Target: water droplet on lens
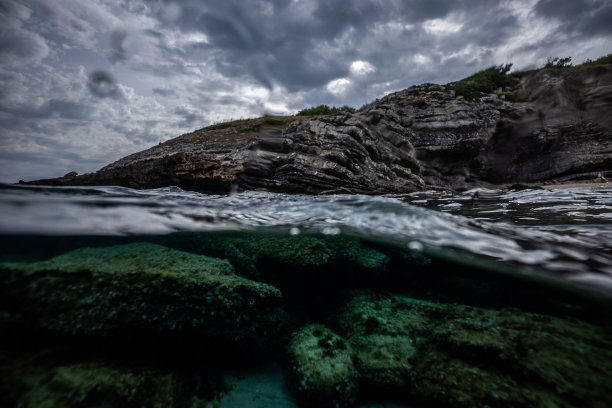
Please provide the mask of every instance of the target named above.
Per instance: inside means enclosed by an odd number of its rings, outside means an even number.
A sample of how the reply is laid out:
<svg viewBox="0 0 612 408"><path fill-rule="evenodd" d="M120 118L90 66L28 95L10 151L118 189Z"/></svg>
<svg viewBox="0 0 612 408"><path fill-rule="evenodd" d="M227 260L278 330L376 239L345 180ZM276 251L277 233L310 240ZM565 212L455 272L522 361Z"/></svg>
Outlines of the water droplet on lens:
<svg viewBox="0 0 612 408"><path fill-rule="evenodd" d="M296 227L292 227L289 232L291 236L299 235L300 233L300 229Z"/></svg>
<svg viewBox="0 0 612 408"><path fill-rule="evenodd" d="M322 233L325 235L338 235L340 232L340 228L336 227L326 227L322 229Z"/></svg>
<svg viewBox="0 0 612 408"><path fill-rule="evenodd" d="M423 251L424 247L422 243L418 241L412 241L408 243L408 248L413 251L417 251L419 252Z"/></svg>

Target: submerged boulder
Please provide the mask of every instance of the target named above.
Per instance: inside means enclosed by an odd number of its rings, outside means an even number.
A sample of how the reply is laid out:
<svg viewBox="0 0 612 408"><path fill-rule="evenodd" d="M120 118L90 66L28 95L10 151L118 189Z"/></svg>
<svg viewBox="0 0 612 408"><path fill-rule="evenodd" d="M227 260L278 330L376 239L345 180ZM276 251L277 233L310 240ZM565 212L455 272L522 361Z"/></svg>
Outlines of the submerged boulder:
<svg viewBox="0 0 612 408"><path fill-rule="evenodd" d="M396 296L359 295L349 302L336 320L342 334L355 351L356 365L363 380L363 386L375 392L390 391L409 398L440 406L468 407L477 406L513 406L538 407L553 404L560 406L606 407L612 403L612 329L575 320L524 312L517 309L489 309L456 304L447 304Z"/></svg>
<svg viewBox="0 0 612 408"><path fill-rule="evenodd" d="M56 367L48 371L41 371L40 381L21 385L34 387L18 398L18 406L27 407L117 407L146 406L154 408L173 407L185 407L189 406L191 395L185 390L180 378L175 375L154 370L129 370L96 363L80 363ZM5 373L11 376L15 373ZM10 378L13 382L17 380Z"/></svg>
<svg viewBox="0 0 612 408"><path fill-rule="evenodd" d="M294 235L265 233L261 234L245 234L241 236L218 235L213 238L201 236L196 233L185 235L181 237L171 236L164 238L164 245L226 259L233 265L237 274L253 279L267 282L281 289L284 295L288 295L296 290L320 290L351 286L357 283L369 285L379 283L380 277L387 272L390 261L388 256L357 237L301 234ZM310 291L306 296L312 296Z"/></svg>
<svg viewBox="0 0 612 408"><path fill-rule="evenodd" d="M353 355L350 345L342 338L323 325L312 324L302 327L292 338L288 348L289 360L289 365L287 377L289 386L295 395L304 405L320 407L346 407L354 403L359 389L359 375L353 363Z"/></svg>
<svg viewBox="0 0 612 408"><path fill-rule="evenodd" d="M431 329L431 321L427 314L412 308L397 307L397 302L390 303L384 298L379 300L358 297L350 301L345 310L337 321L342 333L355 350L356 364L364 380L364 387L374 391L389 391L401 393L406 393L410 388L410 379L420 346L426 336L427 331Z"/></svg>
<svg viewBox="0 0 612 408"><path fill-rule="evenodd" d="M222 375L213 366L207 365L186 364L172 356L171 361L163 361L163 355L134 356L134 353L112 354L102 347L90 348L83 344L68 341L50 342L41 337L35 340L35 345L23 343L3 347L0 352L0 406L32 408L47 407L173 407L182 408L202 406L201 402L211 401L226 389Z"/></svg>
<svg viewBox="0 0 612 408"><path fill-rule="evenodd" d="M18 320L24 330L43 330L63 336L114 338L132 338L194 336L204 341L239 345L250 348L270 349L277 339L282 319L282 296L279 290L267 284L255 282L235 275L231 264L224 260L173 250L162 246L146 243L134 243L125 245L78 249L44 261L29 263L0 263L3 318L4 322Z"/></svg>

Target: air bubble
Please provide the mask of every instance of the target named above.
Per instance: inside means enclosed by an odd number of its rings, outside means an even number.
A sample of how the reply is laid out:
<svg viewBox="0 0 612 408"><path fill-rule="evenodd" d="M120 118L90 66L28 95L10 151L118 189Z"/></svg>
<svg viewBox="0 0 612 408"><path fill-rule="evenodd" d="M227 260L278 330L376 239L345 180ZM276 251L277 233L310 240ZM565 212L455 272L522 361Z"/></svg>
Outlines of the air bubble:
<svg viewBox="0 0 612 408"><path fill-rule="evenodd" d="M413 251L417 251L419 252L423 251L424 247L422 243L418 241L412 241L408 243L408 248Z"/></svg>

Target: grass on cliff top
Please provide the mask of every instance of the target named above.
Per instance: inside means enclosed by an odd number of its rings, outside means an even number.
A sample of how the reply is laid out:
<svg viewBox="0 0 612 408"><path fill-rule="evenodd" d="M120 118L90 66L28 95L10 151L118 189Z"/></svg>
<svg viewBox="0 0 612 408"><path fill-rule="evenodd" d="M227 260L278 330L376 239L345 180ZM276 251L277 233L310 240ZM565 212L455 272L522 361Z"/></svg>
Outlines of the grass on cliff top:
<svg viewBox="0 0 612 408"><path fill-rule="evenodd" d="M481 71L461 80L447 84L446 88L455 91L456 95L460 95L468 99L476 99L495 92L501 90L500 94L504 95L508 99L513 100L515 95L509 92L505 92L507 88L511 88L519 82L522 72L517 72L508 74L513 64L507 64L505 65L493 66Z"/></svg>
<svg viewBox="0 0 612 408"><path fill-rule="evenodd" d="M281 129L285 127L294 120L309 119L315 118L344 111L351 112L355 112L355 109L349 106L335 107L330 107L327 105L318 105L320 106L307 108L300 111L295 115L287 116L281 116L267 115L257 118L234 120L211 125L201 130L217 130L230 128L234 128L239 133L256 133L263 129Z"/></svg>
<svg viewBox="0 0 612 408"><path fill-rule="evenodd" d="M235 120L216 124L204 128L203 130L217 130L231 128L235 128L238 133L246 133L257 132L264 128L273 129L278 129L283 128L293 121L300 119L306 119L306 116L277 116L267 115L262 117L256 118Z"/></svg>
<svg viewBox="0 0 612 408"><path fill-rule="evenodd" d="M579 66L591 66L608 64L612 64L612 53L605 56L603 56L595 60L588 59Z"/></svg>

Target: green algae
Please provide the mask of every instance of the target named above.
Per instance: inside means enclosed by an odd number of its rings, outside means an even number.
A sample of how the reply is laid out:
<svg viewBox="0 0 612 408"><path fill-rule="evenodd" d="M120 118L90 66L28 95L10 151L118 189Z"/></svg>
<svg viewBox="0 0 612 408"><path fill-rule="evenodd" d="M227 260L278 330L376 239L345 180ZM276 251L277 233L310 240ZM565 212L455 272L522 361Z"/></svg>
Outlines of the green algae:
<svg viewBox="0 0 612 408"><path fill-rule="evenodd" d="M184 252L178 252L162 246L146 243L133 243L129 244L104 247L78 249L55 257L50 260L30 263L8 263L0 264L0 267L19 270L27 274L34 274L38 272L60 271L64 273L80 272L86 270L93 273L110 274L145 274L169 277L178 277L192 281L215 279L214 276L221 276L230 277L234 275L233 267L228 261Z"/></svg>
<svg viewBox="0 0 612 408"><path fill-rule="evenodd" d="M371 388L396 392L428 403L458 407L487 406L582 406L603 407L612 403L612 329L575 320L524 312L517 309L489 309L458 304L446 304L395 296L382 297L363 295L355 298L348 303L338 320L340 332L356 351L357 367ZM379 322L374 326L366 324L373 319Z"/></svg>
<svg viewBox="0 0 612 408"><path fill-rule="evenodd" d="M189 368L176 361L170 366L159 364L159 359L142 359L138 361L124 357L109 359L108 352L104 352L99 348L92 352L83 347L85 345L65 341L58 343L46 341L38 347L16 349L14 348L0 350L0 406L29 408L50 407L157 407L197 408L204 405L225 389L222 377L209 368Z"/></svg>
<svg viewBox="0 0 612 408"><path fill-rule="evenodd" d="M306 405L325 407L340 407L349 406L355 401L359 386L359 375L353 363L352 351L346 341L326 327L318 324L311 324L303 327L293 336L288 347L290 363L288 378L290 387L298 399Z"/></svg>
<svg viewBox="0 0 612 408"><path fill-rule="evenodd" d="M388 256L383 253L364 244L358 237L344 236L291 235L287 234L268 234L218 235L214 237L196 233L196 234L171 235L160 241L165 245L191 252L205 254L228 259L236 269L236 273L253 274L258 275L257 268L273 266L284 266L305 269L323 267L342 261L370 270L377 269L384 269L389 261Z"/></svg>
<svg viewBox="0 0 612 408"><path fill-rule="evenodd" d="M288 266L311 267L319 267L328 263L333 255L333 253L323 240L309 236L283 237L264 237L250 236L246 237L229 238L229 241L237 248L256 262L260 260L273 260Z"/></svg>
<svg viewBox="0 0 612 408"><path fill-rule="evenodd" d="M125 336L131 332L138 337L152 333L168 335L181 332L191 333L213 341L242 343L246 346L256 345L272 347L274 335L278 332L282 315L282 296L279 290L264 283L256 282L234 275L232 267L227 261L179 251L148 243L134 243L120 246L78 249L42 262L0 264L4 312L18 312L23 323L61 335L80 336Z"/></svg>
<svg viewBox="0 0 612 408"><path fill-rule="evenodd" d="M410 308L396 308L394 304L389 304L385 299L372 303L366 302L359 297L349 302L337 323L341 332L353 347L355 351L356 363L365 381L364 386L369 389L401 392L405 390L410 382L410 376L417 354L419 342L431 324L429 317Z"/></svg>
<svg viewBox="0 0 612 408"><path fill-rule="evenodd" d="M90 363L61 366L54 369L49 379L27 395L22 403L24 407L79 407L96 406L100 407L137 406L145 405L154 408L160 408L172 406L187 406L186 401L181 401L180 384L179 379L174 375L147 370L137 371L129 371Z"/></svg>
<svg viewBox="0 0 612 408"><path fill-rule="evenodd" d="M252 234L241 237L230 237L218 239L211 246L217 250L211 253L221 254L232 262L238 272L244 271L246 276L255 276L260 279L285 280L289 271L292 282L309 282L316 281L322 284L335 278L354 278L353 273L367 274L371 278L376 274L381 274L386 270L389 259L387 255L363 244L359 238L346 236L338 237L322 237L309 235L285 236ZM346 279L345 284L350 282Z"/></svg>

